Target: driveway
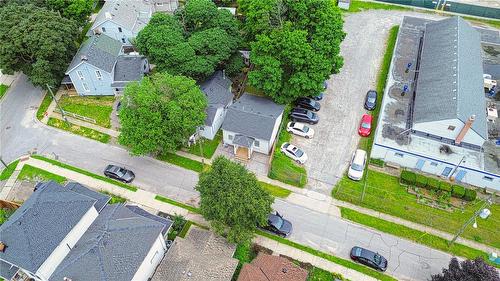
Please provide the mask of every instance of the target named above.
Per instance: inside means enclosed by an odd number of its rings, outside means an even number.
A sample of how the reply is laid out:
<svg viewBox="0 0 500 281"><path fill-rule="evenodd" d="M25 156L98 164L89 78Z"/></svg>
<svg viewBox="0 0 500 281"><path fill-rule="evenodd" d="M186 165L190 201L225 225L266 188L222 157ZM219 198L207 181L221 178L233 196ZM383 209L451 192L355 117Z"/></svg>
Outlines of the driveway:
<svg viewBox="0 0 500 281"><path fill-rule="evenodd" d="M322 109L318 112L321 121L316 125L312 126L316 133L315 137L309 140L294 136L292 142L303 149L308 155L309 161L305 164L308 174L308 181L307 188L326 194L330 194L332 188L343 175L358 144L359 138L357 130L361 116L365 111L363 107L364 98L367 91L376 87L376 77L384 54L386 49L385 44L391 27L400 24L404 15L412 15L422 17L436 17L432 15L409 12L401 12L378 10L371 10L361 13L345 14L344 29L347 35L341 46L341 54L344 58L344 65L339 74L332 75L328 81L328 87L325 97L321 102Z"/></svg>

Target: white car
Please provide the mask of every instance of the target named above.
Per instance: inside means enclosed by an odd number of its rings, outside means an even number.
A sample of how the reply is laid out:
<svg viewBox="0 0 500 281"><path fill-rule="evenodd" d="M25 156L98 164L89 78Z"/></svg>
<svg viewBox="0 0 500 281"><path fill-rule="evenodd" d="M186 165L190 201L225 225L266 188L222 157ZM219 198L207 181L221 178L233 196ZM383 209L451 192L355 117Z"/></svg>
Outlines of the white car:
<svg viewBox="0 0 500 281"><path fill-rule="evenodd" d="M289 122L287 125L287 131L296 135L304 137L308 139L313 137L314 135L314 130L311 128L302 123L296 122Z"/></svg>
<svg viewBox="0 0 500 281"><path fill-rule="evenodd" d="M304 164L307 160L307 154L297 147L287 142L286 142L282 144L281 149L281 150L284 154L300 164Z"/></svg>
<svg viewBox="0 0 500 281"><path fill-rule="evenodd" d="M353 155L352 158L350 166L348 172L348 176L350 179L358 181L362 179L367 158L367 154L365 150L357 149Z"/></svg>

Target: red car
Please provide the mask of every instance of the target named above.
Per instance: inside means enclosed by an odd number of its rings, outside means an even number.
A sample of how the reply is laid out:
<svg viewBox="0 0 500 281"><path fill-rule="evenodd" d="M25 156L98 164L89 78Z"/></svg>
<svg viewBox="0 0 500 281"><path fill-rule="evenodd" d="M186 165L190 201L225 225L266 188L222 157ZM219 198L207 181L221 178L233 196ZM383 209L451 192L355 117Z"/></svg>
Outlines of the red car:
<svg viewBox="0 0 500 281"><path fill-rule="evenodd" d="M362 117L360 125L358 130L358 134L363 137L365 137L369 136L371 132L372 116L368 114L364 114Z"/></svg>

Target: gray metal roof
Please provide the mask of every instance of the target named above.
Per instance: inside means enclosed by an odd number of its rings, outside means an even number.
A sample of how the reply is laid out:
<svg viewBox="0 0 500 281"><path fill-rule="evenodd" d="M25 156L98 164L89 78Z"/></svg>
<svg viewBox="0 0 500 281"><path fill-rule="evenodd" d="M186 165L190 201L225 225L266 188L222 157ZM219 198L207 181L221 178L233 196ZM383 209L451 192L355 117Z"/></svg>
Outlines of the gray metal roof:
<svg viewBox="0 0 500 281"><path fill-rule="evenodd" d="M97 201L94 206L99 213L110 200L112 198L108 195L98 192L92 190L86 187L79 183L75 182L69 182L71 183L67 183L65 187L73 191L86 196L96 199Z"/></svg>
<svg viewBox="0 0 500 281"><path fill-rule="evenodd" d="M268 98L256 96L245 93L241 98L236 101L228 108L225 119L222 126L222 129L240 134L257 139L270 140L277 118L283 113L284 107L283 105L278 105Z"/></svg>
<svg viewBox="0 0 500 281"><path fill-rule="evenodd" d="M114 82L112 83L121 82L140 81L144 75L144 73L148 73L147 64L145 70L144 67L147 61L144 56L128 55L121 55L117 57L116 64L114 70Z"/></svg>
<svg viewBox="0 0 500 281"><path fill-rule="evenodd" d="M84 60L89 64L109 73L111 73L118 57L121 51L122 45L119 41L115 40L108 36L104 35L94 35L89 38L83 43L78 51L75 55L66 72L67 73L79 64Z"/></svg>
<svg viewBox="0 0 500 281"><path fill-rule="evenodd" d="M136 34L137 33L148 24L153 11L153 5L152 5L146 1L140 0L107 0L101 9L94 22L90 30L93 30L104 22L110 20L124 28ZM106 17L110 15L110 18Z"/></svg>
<svg viewBox="0 0 500 281"><path fill-rule="evenodd" d="M59 281L66 277L75 280L82 281L86 280L93 281L131 280L165 226L164 224L137 214L120 204L107 205L54 272L49 280L54 281Z"/></svg>
<svg viewBox="0 0 500 281"><path fill-rule="evenodd" d="M427 24L424 35L424 40L414 107L414 122L418 123L451 119L458 119L464 122L472 115L477 116L471 128L486 140L487 138L486 107L483 86L483 71L479 33L460 17L453 17Z"/></svg>
<svg viewBox="0 0 500 281"><path fill-rule="evenodd" d="M9 220L0 226L0 239L6 246L5 252L0 252L0 259L32 272L35 272L86 213L93 207L97 200L65 188L53 181L39 185L37 190L10 217Z"/></svg>
<svg viewBox="0 0 500 281"><path fill-rule="evenodd" d="M205 120L205 125L211 126L214 120L217 109L218 108L227 106L232 100L234 96L231 91L231 87L232 81L228 77L224 75L222 71L216 71L213 75L208 78L202 83L200 85L201 90L205 93L208 101L208 105L206 111L207 116Z"/></svg>

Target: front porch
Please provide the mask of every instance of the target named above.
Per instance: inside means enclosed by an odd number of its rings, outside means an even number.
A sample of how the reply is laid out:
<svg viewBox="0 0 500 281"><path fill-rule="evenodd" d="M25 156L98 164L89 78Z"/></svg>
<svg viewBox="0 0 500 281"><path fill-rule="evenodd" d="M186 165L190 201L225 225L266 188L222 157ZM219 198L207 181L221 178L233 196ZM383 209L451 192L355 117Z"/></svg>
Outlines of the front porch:
<svg viewBox="0 0 500 281"><path fill-rule="evenodd" d="M223 156L233 161L238 162L245 166L249 170L259 176L267 177L269 166L268 168L268 164L270 160L270 156L257 152L251 152L248 148L240 146L234 145L236 146L226 144L224 145L219 145L212 159L218 156Z"/></svg>

